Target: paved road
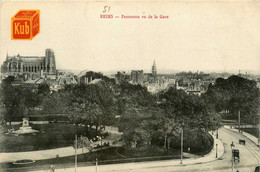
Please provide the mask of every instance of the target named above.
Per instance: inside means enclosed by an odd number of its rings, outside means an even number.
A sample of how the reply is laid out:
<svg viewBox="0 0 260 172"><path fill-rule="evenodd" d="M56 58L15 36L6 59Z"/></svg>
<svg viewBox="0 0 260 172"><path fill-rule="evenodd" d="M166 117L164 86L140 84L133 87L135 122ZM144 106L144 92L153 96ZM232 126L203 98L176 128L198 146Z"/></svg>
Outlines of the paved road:
<svg viewBox="0 0 260 172"><path fill-rule="evenodd" d="M234 171L239 170L239 172L254 172L255 167L260 164L260 160L259 149L256 145L256 144L244 136L241 135L235 132L222 128L219 132L219 136L221 140L224 144L225 152L223 156L218 160L206 163L201 164L197 164L185 166L177 166L161 167L150 169L149 168L138 170L143 172L148 171L175 171L186 172L198 171L219 172L230 172L232 171L231 154L231 147L230 145L233 141L235 145L235 148L240 150L240 162L235 164ZM246 146L242 145L239 145L238 140L241 138L246 140Z"/></svg>
<svg viewBox="0 0 260 172"><path fill-rule="evenodd" d="M260 164L259 148L250 140L244 136L230 130L223 128L219 130L219 136L220 140L224 143L225 153L220 159L209 162L203 163L199 163L194 161L194 164L187 164L187 162L182 165L179 164L178 161L174 160L165 161L149 162L132 163L112 165L104 165L98 166L98 172L118 171L145 172L149 172L153 171L162 172L174 172L178 171L183 172L204 171L215 172L232 172L231 153L231 147L230 145L233 141L235 145L235 148L240 150L240 162L235 164L234 171L239 170L239 172L253 172L256 166ZM82 167L77 169L77 172L84 172L82 171L95 172L97 167L92 166L93 167ZM238 141L240 138L246 140L246 145L239 145ZM56 169L55 172L66 171L74 171L74 169Z"/></svg>

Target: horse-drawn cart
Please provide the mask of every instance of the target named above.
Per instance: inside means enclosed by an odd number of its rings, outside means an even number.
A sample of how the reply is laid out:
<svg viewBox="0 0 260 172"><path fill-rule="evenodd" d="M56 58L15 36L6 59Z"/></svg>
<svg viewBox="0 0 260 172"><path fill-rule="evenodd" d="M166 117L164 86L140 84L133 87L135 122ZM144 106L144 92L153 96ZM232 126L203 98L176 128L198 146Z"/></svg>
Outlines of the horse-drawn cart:
<svg viewBox="0 0 260 172"><path fill-rule="evenodd" d="M238 149L234 149L233 148L232 153L234 160L235 163L236 159L239 163L240 159L240 154Z"/></svg>

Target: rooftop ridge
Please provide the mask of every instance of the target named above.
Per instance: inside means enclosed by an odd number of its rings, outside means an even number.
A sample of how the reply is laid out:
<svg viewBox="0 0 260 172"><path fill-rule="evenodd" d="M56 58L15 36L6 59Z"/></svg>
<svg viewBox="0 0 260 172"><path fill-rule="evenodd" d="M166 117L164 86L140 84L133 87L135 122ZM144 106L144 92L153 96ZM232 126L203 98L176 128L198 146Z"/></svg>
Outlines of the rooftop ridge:
<svg viewBox="0 0 260 172"><path fill-rule="evenodd" d="M45 58L45 56L19 56L22 58Z"/></svg>

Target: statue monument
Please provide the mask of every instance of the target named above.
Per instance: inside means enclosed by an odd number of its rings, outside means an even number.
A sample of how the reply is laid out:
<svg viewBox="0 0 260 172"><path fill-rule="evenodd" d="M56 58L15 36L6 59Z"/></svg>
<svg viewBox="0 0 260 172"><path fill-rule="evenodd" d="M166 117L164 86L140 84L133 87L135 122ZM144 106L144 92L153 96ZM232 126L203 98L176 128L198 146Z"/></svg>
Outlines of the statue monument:
<svg viewBox="0 0 260 172"><path fill-rule="evenodd" d="M22 125L19 130L13 131L14 134L19 134L17 135L22 134L34 133L39 132L38 130L31 129L33 128L29 126L29 118L25 117L24 116Z"/></svg>

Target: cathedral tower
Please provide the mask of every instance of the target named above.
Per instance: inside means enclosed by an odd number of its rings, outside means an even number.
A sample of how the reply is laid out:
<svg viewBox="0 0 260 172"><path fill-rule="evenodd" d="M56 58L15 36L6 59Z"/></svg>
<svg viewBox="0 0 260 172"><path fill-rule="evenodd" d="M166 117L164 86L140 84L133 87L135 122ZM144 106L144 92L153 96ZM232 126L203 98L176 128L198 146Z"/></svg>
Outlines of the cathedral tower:
<svg viewBox="0 0 260 172"><path fill-rule="evenodd" d="M56 67L55 58L53 50L49 49L46 49L45 54L46 59L45 64L47 74L48 73L56 73Z"/></svg>

